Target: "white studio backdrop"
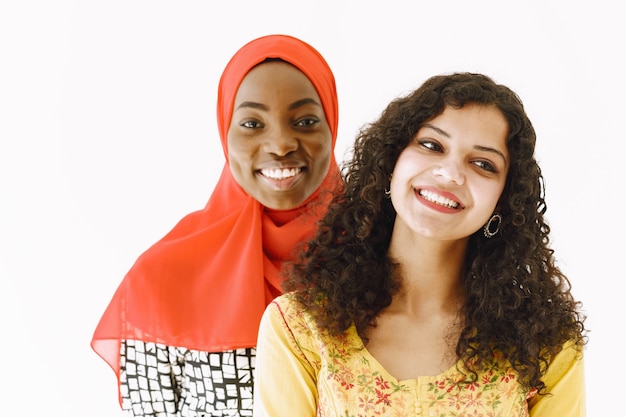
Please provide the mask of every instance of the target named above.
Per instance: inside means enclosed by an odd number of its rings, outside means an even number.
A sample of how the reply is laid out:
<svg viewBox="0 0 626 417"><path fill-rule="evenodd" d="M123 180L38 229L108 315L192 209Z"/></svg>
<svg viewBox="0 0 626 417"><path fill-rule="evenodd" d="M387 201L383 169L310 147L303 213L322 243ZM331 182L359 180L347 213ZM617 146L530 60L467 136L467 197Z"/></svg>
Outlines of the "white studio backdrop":
<svg viewBox="0 0 626 417"><path fill-rule="evenodd" d="M359 126L375 119L390 100L416 87L432 75L457 71L482 72L518 91L538 132L537 155L546 177L548 210L557 260L572 282L575 296L583 301L591 331L586 353L588 416L600 415L607 398L619 399L620 329L624 320L622 252L624 229L622 213L625 96L623 50L626 35L617 2L537 1L322 1L297 3L286 0L212 2L208 1L0 1L0 263L0 327L4 377L0 391L3 407L20 416L49 415L107 417L120 416L114 372L88 347L93 331L115 289L138 255L166 233L184 215L205 206L224 162L215 120L217 83L227 61L240 46L258 36L273 33L293 34L315 46L334 69L340 98L340 131L336 155L341 162Z"/></svg>

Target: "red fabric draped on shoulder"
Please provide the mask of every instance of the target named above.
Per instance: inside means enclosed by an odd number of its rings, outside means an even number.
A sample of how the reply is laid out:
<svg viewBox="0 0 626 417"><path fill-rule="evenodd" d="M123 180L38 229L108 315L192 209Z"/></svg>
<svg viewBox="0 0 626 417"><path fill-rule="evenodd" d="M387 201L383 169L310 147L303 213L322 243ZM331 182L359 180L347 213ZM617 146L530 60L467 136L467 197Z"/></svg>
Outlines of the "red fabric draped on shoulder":
<svg viewBox="0 0 626 417"><path fill-rule="evenodd" d="M119 377L121 340L139 340L205 351L219 351L255 346L260 318L266 306L279 292L280 284L279 269L282 261L290 257L297 244L313 234L315 222L322 216L333 192L340 184L339 171L333 154L328 174L320 187L300 208L274 214L291 219L278 227L268 216L267 210L245 192L235 181L226 162L216 187L204 209L187 215L165 236L140 256L120 284L96 329L91 346L113 369ZM331 132L334 150L338 124L338 105L334 77L324 58L311 46L293 37L282 35L270 35L252 41L241 48L228 63L221 77L218 95L217 113L220 138L227 159L227 135L237 89L248 71L267 58L279 58L294 65L310 79L319 94Z"/></svg>

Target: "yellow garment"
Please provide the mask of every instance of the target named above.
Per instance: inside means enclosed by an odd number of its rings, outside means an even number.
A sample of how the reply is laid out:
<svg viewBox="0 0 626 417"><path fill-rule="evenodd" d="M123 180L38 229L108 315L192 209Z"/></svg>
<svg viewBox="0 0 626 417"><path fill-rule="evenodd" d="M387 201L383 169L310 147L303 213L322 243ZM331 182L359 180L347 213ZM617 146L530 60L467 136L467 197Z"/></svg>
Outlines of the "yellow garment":
<svg viewBox="0 0 626 417"><path fill-rule="evenodd" d="M279 297L268 306L262 319L258 339L254 401L254 417L313 417L430 416L441 417L480 416L585 417L584 368L582 354L569 344L555 358L544 377L544 381L552 395L540 396L533 391L523 391L517 381L517 374L504 358L494 358L493 364L480 372L475 382L458 384L466 377L454 367L439 375L399 381L389 374L365 348L353 326L344 337L332 338L314 324L310 315L288 294Z"/></svg>

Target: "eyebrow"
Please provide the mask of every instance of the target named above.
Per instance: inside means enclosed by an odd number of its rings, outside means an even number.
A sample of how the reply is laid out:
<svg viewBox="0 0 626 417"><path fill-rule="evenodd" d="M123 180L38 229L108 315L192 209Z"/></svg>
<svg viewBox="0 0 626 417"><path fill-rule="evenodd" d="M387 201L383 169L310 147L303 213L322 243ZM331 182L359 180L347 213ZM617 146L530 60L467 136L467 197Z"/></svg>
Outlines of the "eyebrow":
<svg viewBox="0 0 626 417"><path fill-rule="evenodd" d="M500 156L503 160L506 166L507 164L507 160L503 152L495 148L487 147L479 145L474 145L474 149L481 151L490 152L494 153ZM427 123L422 126L431 129L435 131L445 137L451 139L451 135L447 132L433 125Z"/></svg>
<svg viewBox="0 0 626 417"><path fill-rule="evenodd" d="M315 100L311 98L305 98L296 101L292 103L288 106L288 110L293 110L299 107L303 106L307 104L311 104L322 107L319 103ZM247 108L251 108L266 111L270 108L266 105L261 103L249 101L245 101L238 105L236 109Z"/></svg>
<svg viewBox="0 0 626 417"><path fill-rule="evenodd" d="M265 110L265 111L269 110L269 106L260 103L249 101L245 101L238 105L236 109L247 108L252 108L254 109Z"/></svg>
<svg viewBox="0 0 626 417"><path fill-rule="evenodd" d="M288 106L288 110L293 110L299 107L303 106L307 104L312 104L321 107L319 103L315 100L311 98L303 98L305 99L298 100Z"/></svg>

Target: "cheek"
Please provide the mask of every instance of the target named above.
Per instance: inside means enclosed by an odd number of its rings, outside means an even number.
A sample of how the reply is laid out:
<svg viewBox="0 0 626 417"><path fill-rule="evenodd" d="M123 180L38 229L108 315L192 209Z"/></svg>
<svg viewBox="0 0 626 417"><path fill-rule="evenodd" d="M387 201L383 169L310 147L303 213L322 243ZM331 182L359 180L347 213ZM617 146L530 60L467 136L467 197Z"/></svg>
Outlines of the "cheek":
<svg viewBox="0 0 626 417"><path fill-rule="evenodd" d="M316 164L323 165L328 165L331 159L332 149L329 142L329 144L321 144L315 148L312 153L312 157Z"/></svg>
<svg viewBox="0 0 626 417"><path fill-rule="evenodd" d="M229 142L228 155L228 164L232 175L237 183L249 192L246 188L246 183L251 181L252 169L251 170L252 159L245 150L241 149L235 144Z"/></svg>
<svg viewBox="0 0 626 417"><path fill-rule="evenodd" d="M330 138L326 139L328 140L319 141L312 143L306 145L307 149L306 152L319 174L319 171L322 170L323 177L325 176L329 166L333 150L332 149L332 143Z"/></svg>
<svg viewBox="0 0 626 417"><path fill-rule="evenodd" d="M420 161L420 157L409 151L405 150L399 154L399 156L395 164L391 177L392 183L397 183L401 180L408 181L414 176L423 170L424 163Z"/></svg>
<svg viewBox="0 0 626 417"><path fill-rule="evenodd" d="M228 165L231 173L236 182L241 186L243 182L243 174L244 170L239 163L240 159L231 151L229 151L229 161Z"/></svg>
<svg viewBox="0 0 626 417"><path fill-rule="evenodd" d="M488 184L476 188L473 193L476 199L480 199L485 210L490 212L489 215L490 215L495 211L503 191L504 185L494 184Z"/></svg>
<svg viewBox="0 0 626 417"><path fill-rule="evenodd" d="M254 150L252 146L250 141L245 138L241 138L236 135L229 135L227 143L228 145L228 157L230 165L245 165L250 163L251 159L254 154Z"/></svg>
<svg viewBox="0 0 626 417"><path fill-rule="evenodd" d="M315 174L312 181L313 189L317 189L321 185L329 170L331 158L329 154L323 156L319 155L315 162Z"/></svg>

